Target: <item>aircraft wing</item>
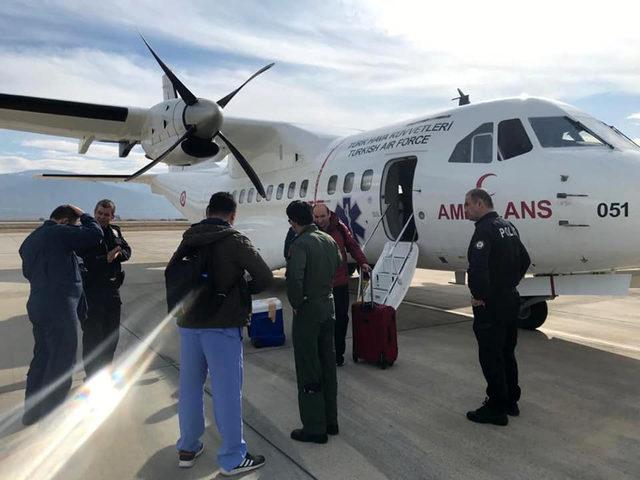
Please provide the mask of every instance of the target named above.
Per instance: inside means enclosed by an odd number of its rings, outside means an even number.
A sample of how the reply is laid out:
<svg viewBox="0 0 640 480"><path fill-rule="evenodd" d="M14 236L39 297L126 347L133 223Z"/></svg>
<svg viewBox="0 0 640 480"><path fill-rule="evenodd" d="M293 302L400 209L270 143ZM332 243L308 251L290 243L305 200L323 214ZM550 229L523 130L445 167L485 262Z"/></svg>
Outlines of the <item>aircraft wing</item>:
<svg viewBox="0 0 640 480"><path fill-rule="evenodd" d="M247 159L257 169L262 172L294 165L305 160L309 161L326 149L328 145L336 139L336 135L316 131L290 123L227 117L221 129L224 134ZM219 145L224 148L224 143Z"/></svg>
<svg viewBox="0 0 640 480"><path fill-rule="evenodd" d="M133 145L140 141L144 121L147 113L147 109L103 105L6 94L0 94L0 128L75 138L80 139L79 152L84 154L93 140L109 142L121 143L121 156L126 156Z"/></svg>

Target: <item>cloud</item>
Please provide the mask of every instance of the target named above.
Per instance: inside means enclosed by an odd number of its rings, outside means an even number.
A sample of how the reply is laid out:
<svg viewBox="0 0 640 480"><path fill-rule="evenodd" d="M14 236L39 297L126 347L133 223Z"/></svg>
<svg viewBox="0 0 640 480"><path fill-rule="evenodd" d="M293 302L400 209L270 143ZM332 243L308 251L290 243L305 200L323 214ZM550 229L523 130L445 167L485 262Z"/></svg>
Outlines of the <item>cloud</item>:
<svg viewBox="0 0 640 480"><path fill-rule="evenodd" d="M63 170L75 173L90 174L127 174L132 173L149 162L138 146L125 158L119 158L117 146L102 144L95 144L90 147L88 154L84 155L77 154L77 143L69 140L56 140L49 137L20 141L21 148L19 154L0 155L0 173L7 173L25 170L40 170L44 169ZM163 165L158 165L151 170L152 173L167 171L167 167Z"/></svg>
<svg viewBox="0 0 640 480"><path fill-rule="evenodd" d="M161 101L161 71L136 35L138 27L165 61L196 95L214 100L228 94L268 61L278 61L275 67L247 85L225 110L226 115L352 128L369 129L451 107L456 86L471 95L472 102L527 93L569 101L608 92L640 93L640 82L635 67L640 64L640 34L635 24L637 8L617 0L611 0L605 9L575 8L574 4L543 0L529 6L526 13L505 1L439 3L402 0L329 0L322 2L286 0L266 3L246 0L197 0L181 3L180 9L167 9L163 3L150 0L95 2L90 6L77 0L50 1L34 10L27 1L0 5L0 61L3 66L0 92L119 105L148 107ZM76 155L76 143L29 145L36 158L74 159L76 172L88 167L106 169L123 167L128 171L143 162L140 151L124 161L95 143L86 158ZM627 118L632 121L640 118L640 112Z"/></svg>

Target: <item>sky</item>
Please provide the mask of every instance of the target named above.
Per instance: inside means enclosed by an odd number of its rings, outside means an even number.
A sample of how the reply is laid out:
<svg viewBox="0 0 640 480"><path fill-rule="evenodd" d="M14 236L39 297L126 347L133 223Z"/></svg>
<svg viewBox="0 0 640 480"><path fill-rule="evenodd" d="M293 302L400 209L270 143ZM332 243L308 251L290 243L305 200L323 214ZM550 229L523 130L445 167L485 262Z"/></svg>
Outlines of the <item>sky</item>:
<svg viewBox="0 0 640 480"><path fill-rule="evenodd" d="M602 3L540 0L533 2L491 0L446 2L399 0L288 0L278 1L220 0L168 1L156 0L83 2L50 0L42 2L4 0L0 5L0 92L123 106L150 107L162 100L161 71L140 39L139 32L196 96L217 100L234 89L259 68L273 61L277 65L244 88L225 109L225 115L302 123L321 127L365 130L450 108L458 87L471 96L471 102L526 95L551 98L567 102L622 130L632 138L640 139L640 6L617 0ZM35 169L58 169L84 173L131 173L146 163L139 145L126 159L119 159L114 145L92 144L87 155L78 155L76 140L0 130L0 174Z"/></svg>

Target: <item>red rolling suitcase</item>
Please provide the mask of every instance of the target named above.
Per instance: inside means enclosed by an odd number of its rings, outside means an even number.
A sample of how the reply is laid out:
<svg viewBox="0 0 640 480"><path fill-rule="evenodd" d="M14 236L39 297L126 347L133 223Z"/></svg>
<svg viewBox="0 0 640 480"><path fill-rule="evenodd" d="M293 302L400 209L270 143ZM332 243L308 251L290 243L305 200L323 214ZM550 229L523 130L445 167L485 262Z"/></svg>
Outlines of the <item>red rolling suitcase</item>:
<svg viewBox="0 0 640 480"><path fill-rule="evenodd" d="M376 304L371 302L358 301L352 305L353 358L354 363L360 359L377 364L384 369L392 365L396 361L398 354L396 319L396 313L394 307Z"/></svg>

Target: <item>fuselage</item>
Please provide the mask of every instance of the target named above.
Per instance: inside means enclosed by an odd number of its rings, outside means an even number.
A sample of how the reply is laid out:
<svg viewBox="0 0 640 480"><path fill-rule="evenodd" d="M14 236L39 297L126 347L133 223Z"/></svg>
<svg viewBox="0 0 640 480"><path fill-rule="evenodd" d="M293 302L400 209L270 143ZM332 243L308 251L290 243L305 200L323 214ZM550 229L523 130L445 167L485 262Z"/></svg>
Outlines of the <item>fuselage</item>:
<svg viewBox="0 0 640 480"><path fill-rule="evenodd" d="M457 271L466 270L466 250L474 225L464 217L463 202L466 191L479 186L491 193L496 211L516 226L532 257L531 273L541 274L604 271L640 266L640 251L635 244L640 225L638 213L640 174L640 150L634 143L601 122L563 103L526 97L470 105L332 141L321 155L293 167L259 174L268 196L259 200L249 180L231 167L214 171L183 171L157 175L151 182L153 191L167 197L186 217L195 222L203 218L208 197L217 190L233 192L240 206L236 226L249 236L273 269L284 266L283 243L288 227L285 208L294 199L326 203L347 224L361 243L368 240L365 252L373 263L388 240L396 240L407 223L402 240L416 240L420 250L418 267Z"/></svg>

